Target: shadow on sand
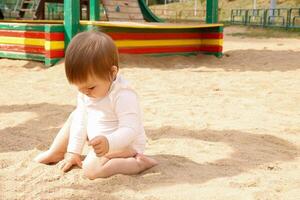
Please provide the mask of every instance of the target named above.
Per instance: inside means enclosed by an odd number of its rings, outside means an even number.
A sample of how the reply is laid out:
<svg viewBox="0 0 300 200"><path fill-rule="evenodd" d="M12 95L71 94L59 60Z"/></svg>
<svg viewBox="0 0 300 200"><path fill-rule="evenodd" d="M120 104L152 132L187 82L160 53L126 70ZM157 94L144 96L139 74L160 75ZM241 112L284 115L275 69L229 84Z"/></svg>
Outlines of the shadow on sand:
<svg viewBox="0 0 300 200"><path fill-rule="evenodd" d="M264 164L272 162L293 160L300 154L298 148L289 142L277 137L267 134L255 134L233 130L216 131L214 130L190 130L171 127L164 127L157 129L146 128L147 135L153 141L157 141L164 138L171 139L176 138L182 140L188 139L211 142L224 143L232 149L232 153L227 157L209 162L201 163L196 162L187 157L168 154L158 154L154 156L161 164L139 175L131 176L118 175L107 179L101 179L93 181L85 181L77 184L73 183L71 185L60 186L59 191L70 188L84 190L100 195L107 194L107 187L102 187L103 184L110 184L109 191L117 191L125 187L138 191L156 187L170 186L174 184L186 184L184 183L196 184L203 183L210 180L223 177L231 177L258 167ZM74 107L67 105L57 105L45 103L35 104L0 106L0 113L23 112L32 112L36 114L36 118L24 122L13 127L3 128L0 132L2 138L0 144L0 153L7 152L13 152L29 150L36 148L44 150L50 145L60 127ZM56 185L51 184L52 190L58 190ZM45 170L51 170L51 166L44 165ZM71 173L78 173L75 168ZM108 199L115 199L114 196ZM189 151L184 153L188 155Z"/></svg>

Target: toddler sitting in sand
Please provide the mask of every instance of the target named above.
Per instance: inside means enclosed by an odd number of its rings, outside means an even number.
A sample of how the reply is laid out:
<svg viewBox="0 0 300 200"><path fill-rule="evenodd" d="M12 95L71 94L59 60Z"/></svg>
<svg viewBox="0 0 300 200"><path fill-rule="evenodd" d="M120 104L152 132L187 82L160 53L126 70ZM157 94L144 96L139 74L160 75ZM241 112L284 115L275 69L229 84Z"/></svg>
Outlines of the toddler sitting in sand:
<svg viewBox="0 0 300 200"><path fill-rule="evenodd" d="M148 169L157 164L155 160L143 155L146 142L146 137L141 118L141 114L137 96L126 80L118 74L118 51L112 39L104 33L92 31L80 33L73 38L66 51L65 62L65 69L67 78L69 82L78 88L77 108L72 113L54 140L50 148L36 157L35 161L46 164L55 163L59 162L59 167L65 172L71 169L72 165L82 167L84 175L90 179L107 177L117 174L136 174ZM88 145L93 148L82 162L81 155L84 145L88 139Z"/></svg>

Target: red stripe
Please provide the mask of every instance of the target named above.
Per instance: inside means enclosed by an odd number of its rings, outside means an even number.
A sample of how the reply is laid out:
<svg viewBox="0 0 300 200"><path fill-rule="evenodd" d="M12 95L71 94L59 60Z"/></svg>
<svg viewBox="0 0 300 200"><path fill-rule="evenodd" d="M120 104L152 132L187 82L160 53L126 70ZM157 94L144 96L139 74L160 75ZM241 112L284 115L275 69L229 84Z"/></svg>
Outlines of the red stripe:
<svg viewBox="0 0 300 200"><path fill-rule="evenodd" d="M51 58L59 58L64 57L64 50L57 50L45 51L44 47L36 46L30 46L14 45L10 45L0 44L0 51L12 51L16 52L31 53L41 54L45 54L46 57Z"/></svg>
<svg viewBox="0 0 300 200"><path fill-rule="evenodd" d="M125 40L129 39L134 40L152 40L167 39L201 39L222 39L223 37L223 33L114 33L110 32L112 33L106 33L109 35L115 40Z"/></svg>
<svg viewBox="0 0 300 200"><path fill-rule="evenodd" d="M53 33L48 33L32 31L8 31L0 30L0 36L15 37L33 38L37 38L49 40L64 40L64 33L55 32Z"/></svg>
<svg viewBox="0 0 300 200"><path fill-rule="evenodd" d="M44 38L44 32L28 31L10 31L0 30L0 36L17 37L35 38Z"/></svg>
<svg viewBox="0 0 300 200"><path fill-rule="evenodd" d="M45 39L48 40L53 40L64 41L64 33L61 33L56 32L52 33L45 33Z"/></svg>
<svg viewBox="0 0 300 200"><path fill-rule="evenodd" d="M18 52L33 53L44 54L44 47L40 46L30 46L26 45L28 46L18 45L12 45L0 44L0 50L7 51L14 51Z"/></svg>
<svg viewBox="0 0 300 200"><path fill-rule="evenodd" d="M64 57L64 50L53 50L49 51L46 51L45 56L45 57L50 58L60 58Z"/></svg>
<svg viewBox="0 0 300 200"><path fill-rule="evenodd" d="M215 53L222 52L222 46L178 46L176 47L150 47L130 48L119 48L119 52L121 53L134 54L144 54L163 53L167 53L186 52L211 52Z"/></svg>

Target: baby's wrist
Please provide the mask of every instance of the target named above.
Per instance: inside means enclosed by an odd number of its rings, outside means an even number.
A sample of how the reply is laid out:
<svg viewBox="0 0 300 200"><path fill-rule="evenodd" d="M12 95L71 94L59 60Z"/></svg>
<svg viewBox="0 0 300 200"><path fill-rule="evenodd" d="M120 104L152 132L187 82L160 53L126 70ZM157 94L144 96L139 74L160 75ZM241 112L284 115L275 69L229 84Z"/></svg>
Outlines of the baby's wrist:
<svg viewBox="0 0 300 200"><path fill-rule="evenodd" d="M81 155L77 153L71 152L66 152L65 157L65 158L68 157L80 157Z"/></svg>

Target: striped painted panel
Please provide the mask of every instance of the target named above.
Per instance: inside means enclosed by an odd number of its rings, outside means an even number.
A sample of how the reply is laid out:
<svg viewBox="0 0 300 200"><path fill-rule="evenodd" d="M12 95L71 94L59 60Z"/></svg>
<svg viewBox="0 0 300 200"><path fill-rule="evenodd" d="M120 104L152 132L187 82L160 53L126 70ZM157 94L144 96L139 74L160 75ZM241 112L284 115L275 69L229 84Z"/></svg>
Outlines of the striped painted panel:
<svg viewBox="0 0 300 200"><path fill-rule="evenodd" d="M19 59L27 59L40 61L44 61L46 65L52 65L60 59L64 57L64 32L63 25L41 24L12 23L0 23L0 57L3 57Z"/></svg>
<svg viewBox="0 0 300 200"><path fill-rule="evenodd" d="M205 24L191 25L180 25L156 23L105 22L81 21L81 31L88 30L92 27L96 27L101 31L106 33L114 39L119 49L119 53L152 54L195 53L199 52L218 55L222 55L223 37L223 25L219 24L215 24L209 25ZM19 21L15 20L14 22L0 22L0 57L8 56L12 58L23 59L44 60L47 65L53 64L64 56L64 27L61 21Z"/></svg>
<svg viewBox="0 0 300 200"><path fill-rule="evenodd" d="M219 24L211 25L183 25L165 24L135 23L112 22L114 23L91 22L87 23L83 21L82 26L82 30L86 30L89 28L84 24L94 25L101 31L106 33L113 38L118 48L120 53L141 54L152 54L185 53L197 52L208 53L214 53L218 56L222 54L223 44L223 25Z"/></svg>

